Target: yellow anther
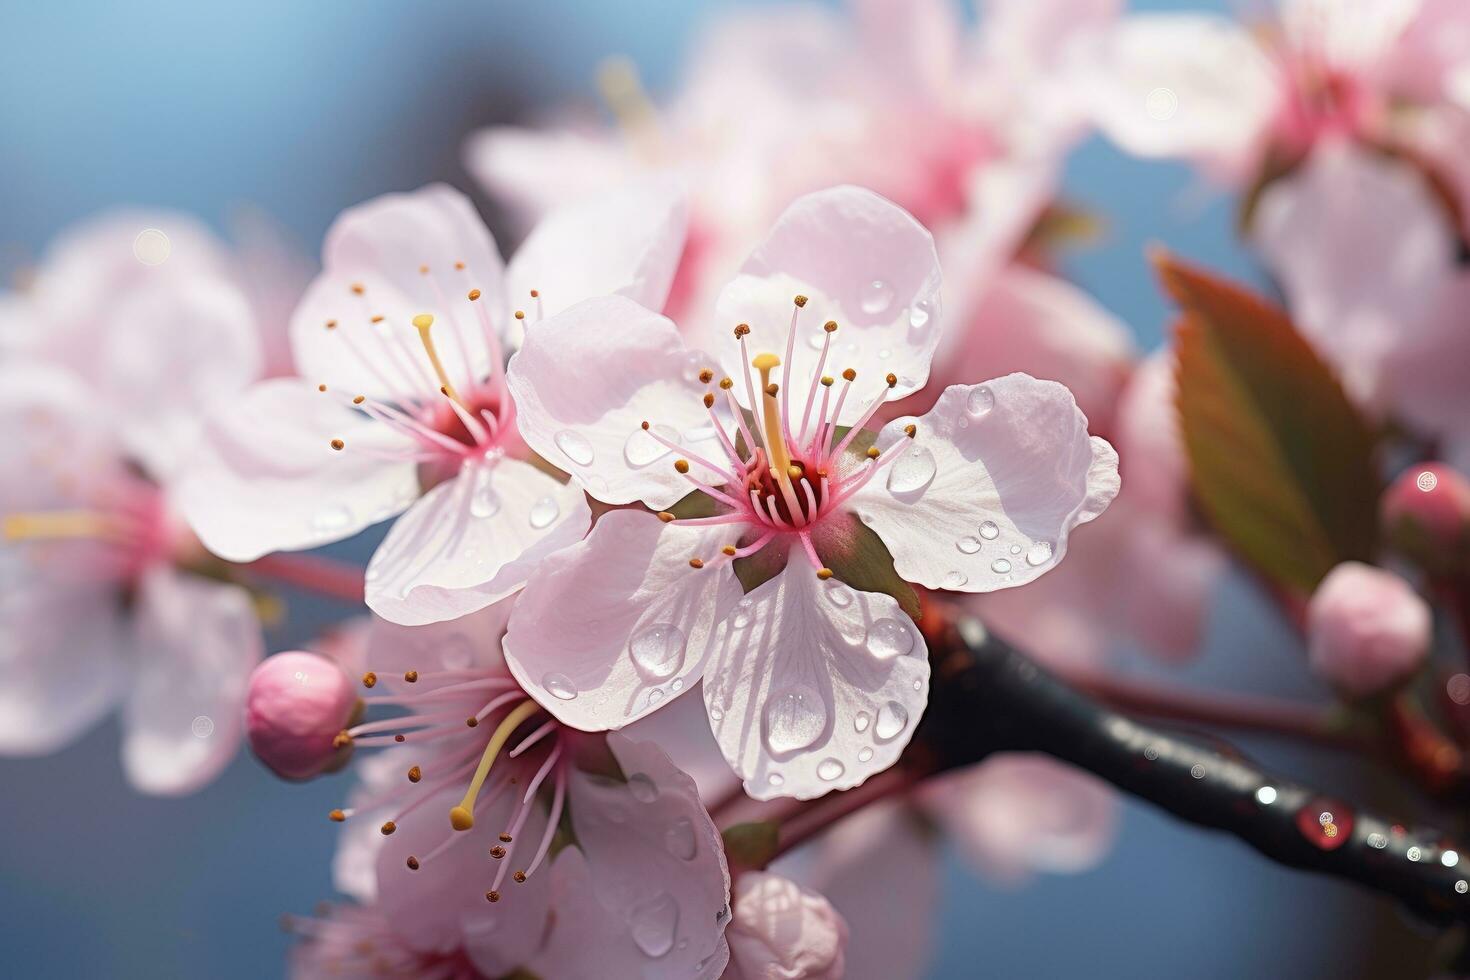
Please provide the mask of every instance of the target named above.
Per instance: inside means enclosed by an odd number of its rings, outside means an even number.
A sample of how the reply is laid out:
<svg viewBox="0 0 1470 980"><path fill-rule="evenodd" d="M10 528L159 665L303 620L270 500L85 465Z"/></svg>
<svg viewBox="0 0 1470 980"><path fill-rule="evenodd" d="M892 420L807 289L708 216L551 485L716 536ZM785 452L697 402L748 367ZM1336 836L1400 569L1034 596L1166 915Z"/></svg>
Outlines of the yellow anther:
<svg viewBox="0 0 1470 980"><path fill-rule="evenodd" d="M804 472L800 465L794 463L787 467L787 473L792 480L799 480L803 476Z"/></svg>
<svg viewBox="0 0 1470 980"><path fill-rule="evenodd" d="M690 465L687 460L679 459L675 461L674 466L677 472L681 474L687 474L690 469Z"/></svg>
<svg viewBox="0 0 1470 980"><path fill-rule="evenodd" d="M794 297L793 303L800 309L806 305L808 298L804 295L799 294Z"/></svg>
<svg viewBox="0 0 1470 980"><path fill-rule="evenodd" d="M522 310L516 310L514 314L515 319L524 321L525 317L525 312Z"/></svg>
<svg viewBox="0 0 1470 980"><path fill-rule="evenodd" d="M838 323L834 320L828 320L823 327L824 331L828 333L834 333L838 328Z"/></svg>
<svg viewBox="0 0 1470 980"><path fill-rule="evenodd" d="M817 577L822 580L827 580L833 577L834 573L830 568L823 567L817 570Z"/></svg>
<svg viewBox="0 0 1470 980"><path fill-rule="evenodd" d="M703 403L706 408L712 408L715 401L715 396L711 393L706 392L703 398Z"/></svg>
<svg viewBox="0 0 1470 980"><path fill-rule="evenodd" d="M476 301L482 296L481 290L476 288L471 290L466 294L469 301Z"/></svg>
<svg viewBox="0 0 1470 980"><path fill-rule="evenodd" d="M848 368L843 370L842 376L846 381L851 382L855 380L857 375L855 369Z"/></svg>
<svg viewBox="0 0 1470 980"><path fill-rule="evenodd" d="M712 381L714 374L711 369L705 368L700 371L698 376L700 381L706 385Z"/></svg>
<svg viewBox="0 0 1470 980"><path fill-rule="evenodd" d="M722 553L732 558L737 552L736 546L731 545L722 546Z"/></svg>
<svg viewBox="0 0 1470 980"><path fill-rule="evenodd" d="M910 438L916 437L916 424L909 424L904 427L905 434Z"/></svg>
<svg viewBox="0 0 1470 980"><path fill-rule="evenodd" d="M323 383L318 385L318 392L326 392L328 389L327 385Z"/></svg>
<svg viewBox="0 0 1470 980"><path fill-rule="evenodd" d="M470 830L474 825L473 810L475 802L497 756L515 728L541 708L535 700L527 699L510 711L491 736L472 780L461 802L450 810L450 825L457 831Z"/></svg>
<svg viewBox="0 0 1470 980"><path fill-rule="evenodd" d="M665 523L669 523L675 520L676 516L669 512L659 512L657 516L659 520Z"/></svg>
<svg viewBox="0 0 1470 980"><path fill-rule="evenodd" d="M719 387L723 390L730 390L733 386L734 383L732 379L728 377L723 377L719 383Z"/></svg>
<svg viewBox="0 0 1470 980"><path fill-rule="evenodd" d="M897 376L892 373L886 374L885 381L890 389L896 386L898 382Z"/></svg>
<svg viewBox="0 0 1470 980"><path fill-rule="evenodd" d="M365 400L365 396L361 395L356 395L352 400L353 404L358 405L362 404Z"/></svg>
<svg viewBox="0 0 1470 980"><path fill-rule="evenodd" d="M383 322L386 318L382 315L374 315L370 317L370 322L377 324Z"/></svg>
<svg viewBox="0 0 1470 980"><path fill-rule="evenodd" d="M101 512L85 511L55 511L47 512L13 513L4 516L0 523L0 537L9 541L90 538L102 538L115 528L114 522Z"/></svg>
<svg viewBox="0 0 1470 980"><path fill-rule="evenodd" d="M870 446L866 451L866 456L870 459L876 459L881 455L879 450L874 446Z"/></svg>
<svg viewBox="0 0 1470 980"><path fill-rule="evenodd" d="M362 677L362 684L367 688L372 689L376 684L378 679L376 673L368 670Z"/></svg>
<svg viewBox="0 0 1470 980"><path fill-rule="evenodd" d="M697 557L689 559L689 563L690 567L696 569L701 569L704 567L704 563L702 559Z"/></svg>
<svg viewBox="0 0 1470 980"><path fill-rule="evenodd" d="M340 451L345 448L345 441L339 438L335 438L330 441L331 447L335 450Z"/></svg>
<svg viewBox="0 0 1470 980"><path fill-rule="evenodd" d="M825 387L831 387L834 383L834 378L825 375L820 378L820 383Z"/></svg>

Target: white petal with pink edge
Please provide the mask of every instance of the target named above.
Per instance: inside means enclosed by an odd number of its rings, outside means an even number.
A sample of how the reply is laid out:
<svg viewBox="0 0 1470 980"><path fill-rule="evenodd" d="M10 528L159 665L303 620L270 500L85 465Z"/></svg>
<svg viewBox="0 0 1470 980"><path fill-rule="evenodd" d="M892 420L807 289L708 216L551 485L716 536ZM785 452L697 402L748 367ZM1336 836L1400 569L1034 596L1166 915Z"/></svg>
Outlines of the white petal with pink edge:
<svg viewBox="0 0 1470 980"><path fill-rule="evenodd" d="M708 349L720 351L725 373L740 379L748 369L726 331L739 322L751 325L750 350L785 354L795 295L805 295L809 302L799 311L797 334L782 370L802 386L816 374L827 320L839 323L825 370L833 374L851 366L864 378L879 379L892 372L899 384L887 393L886 400L899 399L924 385L940 334L936 325L940 310L940 269L932 235L905 210L867 189L841 186L800 197L780 216L765 241L749 256L740 273L719 296L717 335L701 339ZM863 400L853 399L845 405L838 424L851 424L863 414ZM737 397L745 398L744 387L736 384Z"/></svg>
<svg viewBox="0 0 1470 980"><path fill-rule="evenodd" d="M519 590L540 560L584 536L591 515L581 491L561 483L519 459L487 459L467 462L457 476L432 489L396 521L368 564L365 576L365 602L374 612L390 622L412 626L452 619L479 610Z"/></svg>
<svg viewBox="0 0 1470 980"><path fill-rule="evenodd" d="M1088 435L1087 422L1064 386L1017 373L979 385L949 387L924 417L896 419L880 432L877 446L884 449L907 438L902 427L913 423L918 429L909 447L855 495L851 508L877 532L893 556L895 568L905 580L933 589L981 593L1026 583L1055 565L1064 556L1071 529L1100 515L1118 492L1117 455L1106 441Z"/></svg>
<svg viewBox="0 0 1470 980"><path fill-rule="evenodd" d="M193 792L215 778L234 757L241 741L244 707L250 673L264 655L264 642L251 597L245 589L162 568L147 574L140 591L135 660L122 715L122 762L130 783L141 792L173 796Z"/></svg>
<svg viewBox="0 0 1470 980"><path fill-rule="evenodd" d="M415 451L413 439L344 406L312 385L290 377L256 384L210 418L175 490L178 506L207 549L230 561L248 561L275 551L304 549L347 538L368 526L400 513L420 495L414 462L392 459ZM333 439L342 439L344 449L334 450Z"/></svg>
<svg viewBox="0 0 1470 980"><path fill-rule="evenodd" d="M552 463L567 472L593 496L609 504L642 501L657 509L669 506L693 490L690 482L674 471L673 461L681 455L665 443L687 447L689 452L717 464L727 459L702 396L709 387L699 381L699 372L716 362L686 347L672 322L621 296L587 300L532 327L521 350L511 360L506 379L516 401L518 427L527 444ZM691 460L691 474L703 480L724 482L708 467Z"/></svg>
<svg viewBox="0 0 1470 980"><path fill-rule="evenodd" d="M706 667L717 625L740 598L740 589L728 561L697 570L689 565L691 557L709 561L737 537L741 526L687 527L663 522L641 511L614 511L603 516L586 539L544 560L531 577L513 609L505 642L506 660L523 688L566 725L590 731L620 728L692 688Z"/></svg>
<svg viewBox="0 0 1470 980"><path fill-rule="evenodd" d="M742 776L747 793L758 800L785 796L807 799L856 786L897 762L926 706L930 674L926 644L915 625L890 595L856 591L836 580L821 581L807 564L795 557L780 574L751 591L717 630L715 659L706 670L704 695L711 726L729 764Z"/></svg>

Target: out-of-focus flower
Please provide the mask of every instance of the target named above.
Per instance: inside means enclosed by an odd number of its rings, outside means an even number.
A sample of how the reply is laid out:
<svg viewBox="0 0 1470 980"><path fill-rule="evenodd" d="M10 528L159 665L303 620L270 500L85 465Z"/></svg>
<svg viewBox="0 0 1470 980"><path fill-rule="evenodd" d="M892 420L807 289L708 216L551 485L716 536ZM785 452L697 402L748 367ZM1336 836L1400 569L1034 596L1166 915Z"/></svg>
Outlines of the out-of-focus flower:
<svg viewBox="0 0 1470 980"><path fill-rule="evenodd" d="M346 211L327 233L323 269L292 319L292 338L299 377L257 384L214 417L181 491L184 512L208 549L230 560L249 560L272 551L315 547L402 513L368 564L365 589L368 606L387 619L411 625L446 619L484 607L518 590L535 561L583 535L590 517L581 494L526 462L516 428L517 405L505 387L502 341L523 314L512 315L512 304L549 316L590 295L621 294L658 307L666 295L685 229L681 199L665 186L642 185L550 215L506 268L468 198L439 184L408 194L389 195Z"/></svg>
<svg viewBox="0 0 1470 980"><path fill-rule="evenodd" d="M1333 569L1321 582L1307 606L1308 653L1312 669L1344 693L1357 698L1373 694L1409 675L1426 657L1432 638L1432 615L1427 603L1402 579L1388 571L1357 562L1344 562Z"/></svg>
<svg viewBox="0 0 1470 980"><path fill-rule="evenodd" d="M1458 471L1442 463L1413 465L1399 475L1385 492L1381 501L1383 524L1395 547L1412 558L1431 574L1448 575L1470 572L1470 482Z"/></svg>
<svg viewBox="0 0 1470 980"><path fill-rule="evenodd" d="M263 647L252 599L223 566L211 562L175 515L178 468L194 446L202 412L239 392L261 369L260 344L247 300L222 268L213 240L184 219L114 216L63 239L19 304L31 332L9 334L0 380L0 514L4 525L0 551L0 655L7 667L0 690L0 751L31 754L53 751L77 736L114 705L122 705L124 767L132 784L148 793L183 793L203 785L226 765L238 744L246 680Z"/></svg>
<svg viewBox="0 0 1470 980"><path fill-rule="evenodd" d="M725 980L837 980L845 974L844 952L848 934L847 924L826 898L776 874L752 871L742 874L735 885L732 920L726 934L730 945L730 964L724 975Z"/></svg>
<svg viewBox="0 0 1470 980"><path fill-rule="evenodd" d="M926 703L928 672L924 640L880 577L887 561L901 578L932 588L974 592L1024 585L1060 561L1071 529L1098 516L1117 492L1116 453L1092 436L1065 387L1020 375L946 390L923 418L895 420L874 436L862 427L886 401L922 387L935 343L939 271L931 238L911 216L869 191L844 186L795 201L721 298L722 316L739 325L716 359L688 350L671 322L622 298L590 301L536 325L508 370L526 441L600 500L668 508L687 495L714 511L705 517L623 510L603 516L586 540L544 560L512 615L506 647L521 683L567 724L591 730L622 727L705 676L705 703L722 749L752 795L812 797L858 784L897 759ZM762 339L752 360L749 336Z"/></svg>
<svg viewBox="0 0 1470 980"><path fill-rule="evenodd" d="M1334 144L1319 151L1301 171L1272 185L1261 200L1254 238L1283 285L1294 322L1341 375L1350 394L1370 409L1396 416L1440 440L1451 463L1470 458L1470 385L1466 384L1465 364L1470 363L1470 332L1463 329L1463 311L1470 296L1470 274L1458 265L1456 232L1420 174L1405 164L1348 144Z"/></svg>
<svg viewBox="0 0 1470 980"><path fill-rule="evenodd" d="M371 905L334 904L322 908L315 917L287 916L282 925L301 938L290 951L288 973L292 980L321 980L324 976L348 980L384 980L431 977L437 980L478 980L482 976L462 949L446 954L423 953L402 941L381 909Z"/></svg>
<svg viewBox="0 0 1470 980"><path fill-rule="evenodd" d="M1103 130L1126 150L1144 157L1185 157L1227 183L1244 183L1260 177L1267 166L1289 165L1325 137L1346 135L1375 143L1396 142L1402 120L1453 99L1454 81L1470 62L1470 44L1452 39L1456 18L1464 18L1452 0L1396 0L1368 5L1332 0L1280 0L1278 20L1253 30L1221 16L1196 13L1140 14L1123 17L1107 37L1097 61L1101 73L1083 89Z"/></svg>
<svg viewBox="0 0 1470 980"><path fill-rule="evenodd" d="M358 704L353 684L333 661L313 653L295 651L277 654L262 662L251 675L246 706L246 732L252 751L274 772L287 779L305 779L328 770L344 757L343 748L333 745L334 737L347 726Z"/></svg>
<svg viewBox="0 0 1470 980"><path fill-rule="evenodd" d="M718 832L704 809L696 786L652 743L578 733L549 718L510 676L498 643L508 613L509 599L455 621L416 627L374 623L363 684L388 693L363 696L366 707L406 708L407 714L364 720L332 737L302 733L317 751L332 745L385 749L360 765L364 780L349 806L331 815L349 824L336 869L343 889L379 909L392 943L421 957L453 959L461 952L485 975L500 976L522 968L542 976L719 976L729 954L722 934L728 917L729 878ZM279 693L316 701L310 692L289 686Z"/></svg>

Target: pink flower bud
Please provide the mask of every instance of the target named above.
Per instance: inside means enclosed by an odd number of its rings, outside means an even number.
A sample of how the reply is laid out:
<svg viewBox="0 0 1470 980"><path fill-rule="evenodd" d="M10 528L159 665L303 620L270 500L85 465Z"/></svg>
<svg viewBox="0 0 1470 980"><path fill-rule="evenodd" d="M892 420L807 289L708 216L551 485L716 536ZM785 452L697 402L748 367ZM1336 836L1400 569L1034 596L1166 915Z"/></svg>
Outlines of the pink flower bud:
<svg viewBox="0 0 1470 980"><path fill-rule="evenodd" d="M730 947L730 962L724 980L826 980L843 976L848 927L826 898L776 874L748 871L739 876L733 892L733 917L726 934Z"/></svg>
<svg viewBox="0 0 1470 980"><path fill-rule="evenodd" d="M1458 569L1464 570L1470 562L1470 480L1442 462L1411 466L1397 478L1384 494L1381 502L1384 525L1397 548L1414 559L1429 571L1442 574Z"/></svg>
<svg viewBox="0 0 1470 980"><path fill-rule="evenodd" d="M1367 696L1403 679L1418 666L1428 651L1431 640L1431 611L1424 601L1402 578L1376 567L1356 562L1345 562L1335 567L1322 581L1308 604L1307 621L1310 665L1344 694L1355 697Z"/></svg>
<svg viewBox="0 0 1470 980"><path fill-rule="evenodd" d="M335 738L349 723L358 703L352 682L333 661L308 652L284 652L265 659L251 675L246 707L247 734L252 750L265 765L285 779L307 779L340 765L351 746L336 747Z"/></svg>

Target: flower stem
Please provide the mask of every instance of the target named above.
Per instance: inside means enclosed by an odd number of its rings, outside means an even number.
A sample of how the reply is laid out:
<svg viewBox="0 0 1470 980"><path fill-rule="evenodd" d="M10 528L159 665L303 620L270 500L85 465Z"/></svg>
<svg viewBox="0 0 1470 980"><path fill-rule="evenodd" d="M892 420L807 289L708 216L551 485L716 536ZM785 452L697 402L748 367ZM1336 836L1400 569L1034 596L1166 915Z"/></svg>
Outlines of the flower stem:
<svg viewBox="0 0 1470 980"><path fill-rule="evenodd" d="M295 553L278 553L263 557L241 567L253 576L355 604L362 604L364 597L363 570L356 565L318 555Z"/></svg>

